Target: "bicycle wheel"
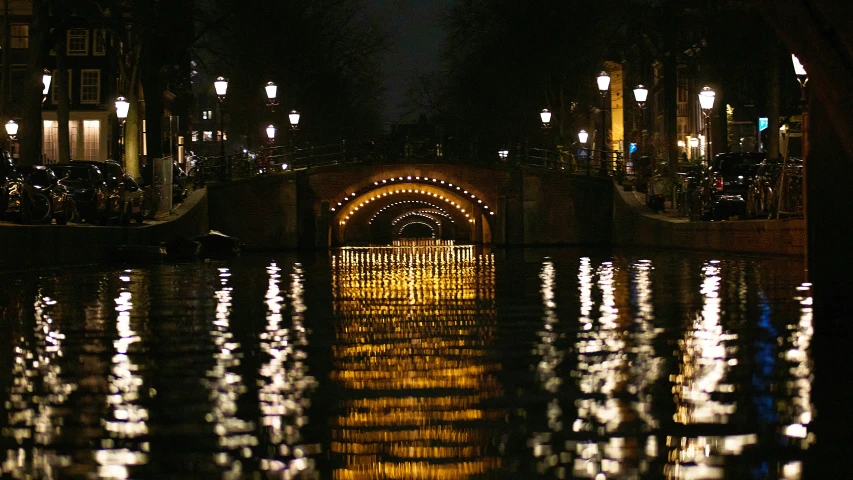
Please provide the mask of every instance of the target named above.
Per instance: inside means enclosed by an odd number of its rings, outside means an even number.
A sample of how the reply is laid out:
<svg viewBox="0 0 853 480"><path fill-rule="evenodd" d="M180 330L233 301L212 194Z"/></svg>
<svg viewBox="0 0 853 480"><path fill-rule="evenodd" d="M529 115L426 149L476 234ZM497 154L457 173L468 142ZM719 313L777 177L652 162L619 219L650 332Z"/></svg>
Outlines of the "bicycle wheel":
<svg viewBox="0 0 853 480"><path fill-rule="evenodd" d="M24 206L23 215L25 223L35 223L39 224L44 223L49 223L51 214L51 203L49 198L43 193L33 193L27 200Z"/></svg>

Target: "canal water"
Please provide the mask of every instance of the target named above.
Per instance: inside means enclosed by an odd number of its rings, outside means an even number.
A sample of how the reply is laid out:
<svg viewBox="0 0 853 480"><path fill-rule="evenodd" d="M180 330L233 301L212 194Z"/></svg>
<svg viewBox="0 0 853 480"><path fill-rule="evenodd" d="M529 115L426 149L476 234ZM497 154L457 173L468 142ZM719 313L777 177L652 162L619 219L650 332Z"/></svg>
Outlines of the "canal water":
<svg viewBox="0 0 853 480"><path fill-rule="evenodd" d="M809 286L803 283L803 265L793 260L660 251L542 250L495 250L461 247L346 248L326 254L254 254L228 261L140 267L103 266L0 275L0 413L1 478L289 479L293 478L358 479L570 478L593 479L800 479L806 450L811 444L812 313Z"/></svg>

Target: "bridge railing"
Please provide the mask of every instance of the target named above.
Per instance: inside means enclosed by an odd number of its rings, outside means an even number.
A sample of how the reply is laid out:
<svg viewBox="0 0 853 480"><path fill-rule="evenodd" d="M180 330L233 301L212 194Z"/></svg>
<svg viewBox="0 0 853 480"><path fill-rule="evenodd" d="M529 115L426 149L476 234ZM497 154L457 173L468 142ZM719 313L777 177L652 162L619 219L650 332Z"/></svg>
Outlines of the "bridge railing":
<svg viewBox="0 0 853 480"><path fill-rule="evenodd" d="M208 157L196 157L189 169L188 174L196 186L202 186L209 181L224 181L295 170L303 170L339 164L386 164L433 163L466 164L455 157L444 155L440 148L414 152L389 152L371 145L358 145L350 149L345 141L333 144L316 146L312 145L296 147L285 146L267 147L224 156ZM557 171L563 174L623 178L631 173L626 171L621 152L583 149L571 153L563 151L559 152L538 148L528 148L512 152L504 158L500 158L484 163L498 165L516 165ZM477 165L485 165L482 160Z"/></svg>

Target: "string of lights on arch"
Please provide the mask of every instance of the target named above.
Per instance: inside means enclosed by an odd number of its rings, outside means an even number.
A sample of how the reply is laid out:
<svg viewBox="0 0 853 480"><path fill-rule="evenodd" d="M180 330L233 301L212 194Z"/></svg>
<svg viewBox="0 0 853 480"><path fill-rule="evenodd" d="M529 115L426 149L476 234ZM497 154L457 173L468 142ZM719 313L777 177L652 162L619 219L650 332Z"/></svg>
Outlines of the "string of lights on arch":
<svg viewBox="0 0 853 480"><path fill-rule="evenodd" d="M343 210L343 207L347 206L348 202L354 201L358 193L365 193L377 187L392 185L396 182L418 182L446 189L458 195L463 195L468 196L484 209L488 211L490 215L494 215L494 211L478 197L474 194L458 185L454 187L453 183L447 182L445 180L434 178L408 175L406 176L391 177L380 181L375 181L372 186L363 187L357 191L345 196L342 200L337 202L337 207L332 207L331 211ZM359 205L359 208L369 201L374 201L378 198L383 197L392 192L387 192L380 195L375 196ZM396 191L392 193L415 193L417 192L409 189L405 189L402 191ZM422 193L427 194L422 190L418 189L417 193ZM350 215L354 211L358 208L354 208L350 211Z"/></svg>
<svg viewBox="0 0 853 480"><path fill-rule="evenodd" d="M399 201L391 203L383 207L373 214L373 215L368 222L368 224L372 224L376 217L386 210L395 206L407 204L418 204L425 205L429 206L438 210L451 219L452 224L456 222L451 217L446 210L435 204L427 201L417 200L408 200L406 201Z"/></svg>
<svg viewBox="0 0 853 480"><path fill-rule="evenodd" d="M414 218L420 220L433 222L436 226L440 225L440 221L435 218L430 216L426 214L416 214L411 212L406 214L402 215L392 222L392 227L396 225L401 222L409 222Z"/></svg>
<svg viewBox="0 0 853 480"><path fill-rule="evenodd" d="M366 199L357 206L352 205L352 209L345 215L345 219L340 222L341 224L345 224L356 211L373 201L389 195L411 193L429 196L442 200L457 208L461 213L465 214L465 217L470 219L470 215L462 206L462 204L438 194L425 191L421 189L404 189L400 189L386 192L376 196ZM495 213L491 212L489 213L493 215ZM473 219L469 220L473 223Z"/></svg>
<svg viewBox="0 0 853 480"><path fill-rule="evenodd" d="M429 228L431 232L433 238L435 238L435 227L425 222L414 220L416 221L411 221L405 224L399 228L398 233L398 234L402 234L403 230L408 227L412 225L418 224L423 225Z"/></svg>
<svg viewBox="0 0 853 480"><path fill-rule="evenodd" d="M392 226L395 225L405 218L411 216L419 216L436 220L428 215L435 215L445 217L451 221L452 224L456 222L447 214L443 212L438 211L434 211L427 209L415 210L417 211L408 212L399 216L394 220L392 222Z"/></svg>

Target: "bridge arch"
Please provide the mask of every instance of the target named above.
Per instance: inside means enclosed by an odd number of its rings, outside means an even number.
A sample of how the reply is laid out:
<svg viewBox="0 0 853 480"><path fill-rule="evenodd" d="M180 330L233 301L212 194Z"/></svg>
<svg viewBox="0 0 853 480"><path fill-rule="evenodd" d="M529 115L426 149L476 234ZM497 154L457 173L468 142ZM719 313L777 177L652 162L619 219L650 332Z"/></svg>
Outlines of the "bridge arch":
<svg viewBox="0 0 853 480"><path fill-rule="evenodd" d="M494 215L494 209L475 194L465 188L447 181L429 178L415 178L410 182L407 177L387 178L384 182L376 181L354 192L349 192L334 206L330 208L333 237L341 244L353 242L368 242L375 241L377 235L371 235L371 231L383 226L390 231L392 226L381 221L381 213L387 210L393 210L395 217L427 206L440 211L449 217L456 226L452 231L457 241L480 242L491 239L491 219Z"/></svg>

